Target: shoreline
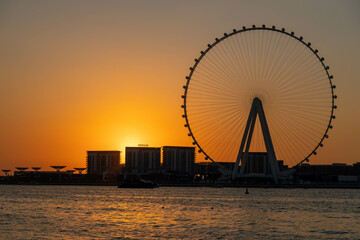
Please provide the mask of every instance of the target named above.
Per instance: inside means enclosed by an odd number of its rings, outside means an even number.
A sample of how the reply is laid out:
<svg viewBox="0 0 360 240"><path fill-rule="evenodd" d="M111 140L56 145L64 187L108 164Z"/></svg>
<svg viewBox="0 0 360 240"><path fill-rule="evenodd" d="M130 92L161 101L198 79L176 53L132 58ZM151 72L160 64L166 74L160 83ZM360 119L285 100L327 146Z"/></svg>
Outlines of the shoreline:
<svg viewBox="0 0 360 240"><path fill-rule="evenodd" d="M306 189L314 188L331 189L360 189L360 183L330 183L318 183L296 184L251 184L229 183L158 183L159 187L200 187L223 188L274 188L295 189L299 188ZM86 186L118 186L118 183L36 183L38 182L32 183L26 183L23 182L19 183L0 183L0 185L18 185L41 186Z"/></svg>

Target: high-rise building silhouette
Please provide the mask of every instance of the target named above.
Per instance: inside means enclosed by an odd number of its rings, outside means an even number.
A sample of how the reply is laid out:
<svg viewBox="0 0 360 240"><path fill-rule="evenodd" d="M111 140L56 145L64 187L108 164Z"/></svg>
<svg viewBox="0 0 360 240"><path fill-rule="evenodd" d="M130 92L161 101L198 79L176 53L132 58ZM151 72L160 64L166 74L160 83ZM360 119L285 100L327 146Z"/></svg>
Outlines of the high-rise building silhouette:
<svg viewBox="0 0 360 240"><path fill-rule="evenodd" d="M126 151L125 168L126 172L132 174L146 174L158 172L160 171L160 148L152 147L126 147Z"/></svg>
<svg viewBox="0 0 360 240"><path fill-rule="evenodd" d="M166 172L178 173L183 174L192 175L194 174L195 156L195 147L191 147L169 146L165 146L163 147L162 148L162 153L163 167Z"/></svg>
<svg viewBox="0 0 360 240"><path fill-rule="evenodd" d="M117 175L120 168L120 151L87 151L87 174L93 176L105 178L108 177L115 176Z"/></svg>

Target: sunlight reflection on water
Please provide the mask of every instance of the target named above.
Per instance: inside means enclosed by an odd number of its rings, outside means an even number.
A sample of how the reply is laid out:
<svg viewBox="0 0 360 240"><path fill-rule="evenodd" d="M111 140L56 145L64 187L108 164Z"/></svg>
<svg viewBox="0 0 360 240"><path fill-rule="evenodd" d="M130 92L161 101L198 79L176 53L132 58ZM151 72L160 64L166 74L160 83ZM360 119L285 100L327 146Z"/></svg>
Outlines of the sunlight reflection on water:
<svg viewBox="0 0 360 240"><path fill-rule="evenodd" d="M328 189L250 189L250 195L244 195L244 189L234 188L197 188L163 187L155 189L119 189L115 187L91 186L20 186L0 185L1 194L0 199L0 239L72 239L76 238L89 239L151 239L160 238L183 239L226 239L243 238L267 239L320 238L326 239L343 238L355 239L360 238L360 190Z"/></svg>

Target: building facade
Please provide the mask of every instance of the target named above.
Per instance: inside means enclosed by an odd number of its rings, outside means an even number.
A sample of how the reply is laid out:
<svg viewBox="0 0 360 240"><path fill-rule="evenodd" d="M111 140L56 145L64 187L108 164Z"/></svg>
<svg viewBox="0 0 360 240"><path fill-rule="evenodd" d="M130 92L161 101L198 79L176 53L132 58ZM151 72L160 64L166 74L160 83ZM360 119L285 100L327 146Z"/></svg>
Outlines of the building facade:
<svg viewBox="0 0 360 240"><path fill-rule="evenodd" d="M166 146L162 147L162 153L163 167L166 172L169 172L189 175L193 175L195 170L195 147L187 147L169 146Z"/></svg>
<svg viewBox="0 0 360 240"><path fill-rule="evenodd" d="M295 167L297 173L297 177L303 180L315 182L329 182L348 181L345 179L354 179L350 181L360 181L360 164L359 162L352 165L348 165L344 163L334 163L330 165L311 165L307 163L304 163L300 165Z"/></svg>
<svg viewBox="0 0 360 240"><path fill-rule="evenodd" d="M245 172L243 173L247 174L254 175L254 174L271 175L271 171L270 166L268 161L268 157L266 152L249 152L248 155L248 157L245 168Z"/></svg>
<svg viewBox="0 0 360 240"><path fill-rule="evenodd" d="M266 175L270 176L272 174L270 166L268 159L268 156L266 152L249 152L248 155L248 159L245 168L245 172L243 173L250 175ZM277 160L277 163L280 171L287 170L289 166L285 165L283 160Z"/></svg>
<svg viewBox="0 0 360 240"><path fill-rule="evenodd" d="M160 161L161 153L160 148L152 147L126 147L125 171L130 174L145 174L158 173L160 170Z"/></svg>
<svg viewBox="0 0 360 240"><path fill-rule="evenodd" d="M93 176L101 177L103 178L116 176L117 175L120 168L120 151L87 151L87 174Z"/></svg>

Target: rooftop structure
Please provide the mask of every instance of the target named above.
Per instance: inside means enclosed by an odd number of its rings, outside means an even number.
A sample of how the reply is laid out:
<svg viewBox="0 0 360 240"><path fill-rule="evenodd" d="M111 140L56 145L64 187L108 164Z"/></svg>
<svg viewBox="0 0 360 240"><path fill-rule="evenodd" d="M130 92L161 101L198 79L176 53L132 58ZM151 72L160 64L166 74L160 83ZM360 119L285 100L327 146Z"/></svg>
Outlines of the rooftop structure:
<svg viewBox="0 0 360 240"><path fill-rule="evenodd" d="M24 171L28 169L28 167L16 167L16 169L20 171Z"/></svg>
<svg viewBox="0 0 360 240"><path fill-rule="evenodd" d="M58 172L61 172L59 171L67 166L49 166L53 168Z"/></svg>
<svg viewBox="0 0 360 240"><path fill-rule="evenodd" d="M82 174L82 171L86 170L86 168L73 168L79 172L79 174Z"/></svg>
<svg viewBox="0 0 360 240"><path fill-rule="evenodd" d="M1 170L5 173L5 176L8 176L8 173L12 170L3 169L5 170Z"/></svg>

